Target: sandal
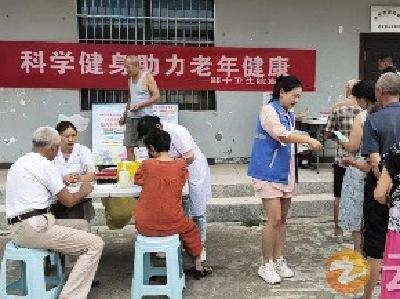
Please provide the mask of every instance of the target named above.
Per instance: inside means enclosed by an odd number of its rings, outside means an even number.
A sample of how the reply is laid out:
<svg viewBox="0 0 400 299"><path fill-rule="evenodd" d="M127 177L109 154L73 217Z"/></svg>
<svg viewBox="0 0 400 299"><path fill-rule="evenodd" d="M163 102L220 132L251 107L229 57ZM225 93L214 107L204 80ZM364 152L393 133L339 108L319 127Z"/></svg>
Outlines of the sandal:
<svg viewBox="0 0 400 299"><path fill-rule="evenodd" d="M203 270L197 270L194 268L193 267L190 271L190 273L196 280L200 280L200 279L212 274L212 268L207 266L203 266Z"/></svg>

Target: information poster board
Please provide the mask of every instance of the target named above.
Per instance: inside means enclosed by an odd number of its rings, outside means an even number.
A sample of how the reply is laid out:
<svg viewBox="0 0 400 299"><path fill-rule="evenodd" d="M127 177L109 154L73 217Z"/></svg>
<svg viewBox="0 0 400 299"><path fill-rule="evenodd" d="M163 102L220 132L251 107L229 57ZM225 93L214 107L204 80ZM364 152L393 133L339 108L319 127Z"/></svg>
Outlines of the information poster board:
<svg viewBox="0 0 400 299"><path fill-rule="evenodd" d="M109 104L92 104L92 153L93 153L96 165L116 165L118 161L126 157L126 150L123 144L125 126L119 125L119 120L125 108L125 103L111 103Z"/></svg>
<svg viewBox="0 0 400 299"><path fill-rule="evenodd" d="M111 103L107 104L92 104L92 153L93 153L96 165L116 165L118 161L126 159L126 149L123 145L123 141L125 126L119 126L119 120L125 108L126 103ZM154 111L154 115L160 117L161 121L164 121L172 123L178 123L179 119L178 115L179 113L178 104L172 103L168 103L166 104L158 104L153 106ZM143 147L139 150L143 151Z"/></svg>

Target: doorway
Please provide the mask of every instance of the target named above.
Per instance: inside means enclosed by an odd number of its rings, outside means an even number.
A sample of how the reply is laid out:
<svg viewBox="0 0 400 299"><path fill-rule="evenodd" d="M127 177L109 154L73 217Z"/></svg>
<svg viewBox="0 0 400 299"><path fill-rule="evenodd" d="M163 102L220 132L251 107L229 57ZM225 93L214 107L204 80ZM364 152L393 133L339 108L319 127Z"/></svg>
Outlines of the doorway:
<svg viewBox="0 0 400 299"><path fill-rule="evenodd" d="M360 42L359 75L360 79L376 81L380 74L379 70L377 68L377 64L379 56L383 55L387 55L391 56L397 69L400 69L400 33L360 33Z"/></svg>

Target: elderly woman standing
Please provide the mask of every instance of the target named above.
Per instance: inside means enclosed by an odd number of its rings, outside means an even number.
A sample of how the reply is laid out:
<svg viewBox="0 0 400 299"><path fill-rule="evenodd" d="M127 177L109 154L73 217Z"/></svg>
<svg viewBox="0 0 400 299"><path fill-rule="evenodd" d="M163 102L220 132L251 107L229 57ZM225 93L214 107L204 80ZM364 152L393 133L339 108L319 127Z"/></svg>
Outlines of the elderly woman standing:
<svg viewBox="0 0 400 299"><path fill-rule="evenodd" d="M256 197L262 198L263 206L267 214L268 220L263 230L262 237L262 253L263 257L262 264L258 270L258 275L268 283L274 284L280 282L282 278L289 278L294 276L293 272L287 265L283 255L283 249L286 237L286 219L292 196L295 190L295 170L294 143L304 143L309 145L310 149L315 150L322 148L320 142L307 136L294 133L294 114L292 110L299 100L302 93L302 83L294 76L281 76L276 80L271 101L263 106L257 121L256 132L253 145L251 159L247 174L253 178Z"/></svg>
<svg viewBox="0 0 400 299"><path fill-rule="evenodd" d="M354 120L351 132L348 141L338 141L344 147L347 152L355 154L355 157L348 158L341 161L342 165L347 167L343 181L341 195L341 199L339 207L339 225L341 229L351 231L354 245L354 250L361 252L361 225L364 196L364 188L366 173L370 171L370 166L362 156L360 150L362 145L363 129L367 114L376 109L375 87L373 82L364 81L360 81L353 86L352 95L356 98L358 105L364 110L358 114Z"/></svg>

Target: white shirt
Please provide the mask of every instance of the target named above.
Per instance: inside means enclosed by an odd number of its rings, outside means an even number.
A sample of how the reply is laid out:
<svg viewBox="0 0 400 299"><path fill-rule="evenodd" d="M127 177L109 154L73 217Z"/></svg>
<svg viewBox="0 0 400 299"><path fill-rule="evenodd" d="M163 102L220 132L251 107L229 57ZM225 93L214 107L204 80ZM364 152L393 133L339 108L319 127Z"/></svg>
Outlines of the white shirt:
<svg viewBox="0 0 400 299"><path fill-rule="evenodd" d="M168 132L171 138L171 143L169 153L169 155L173 158L179 157L188 152L192 150L195 157L195 159L199 156L203 155L195 142L188 129L178 124L163 122L162 126L164 131Z"/></svg>
<svg viewBox="0 0 400 299"><path fill-rule="evenodd" d="M59 193L64 187L62 179L53 162L40 155L40 154L31 152L19 158L11 167L7 175L6 190L6 215L8 219L36 209L44 209L50 206L51 201L51 197Z"/></svg>
<svg viewBox="0 0 400 299"><path fill-rule="evenodd" d="M85 146L75 142L72 152L69 157L67 162L65 159L60 148L57 155L54 160L54 164L55 164L59 172L63 177L71 173L76 173L95 172L95 164L93 156L89 148Z"/></svg>

